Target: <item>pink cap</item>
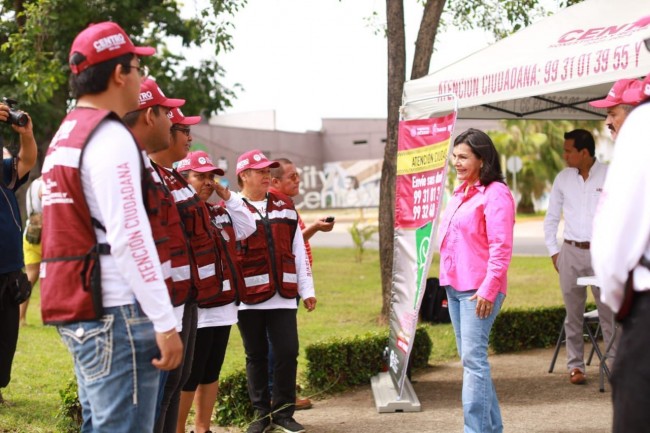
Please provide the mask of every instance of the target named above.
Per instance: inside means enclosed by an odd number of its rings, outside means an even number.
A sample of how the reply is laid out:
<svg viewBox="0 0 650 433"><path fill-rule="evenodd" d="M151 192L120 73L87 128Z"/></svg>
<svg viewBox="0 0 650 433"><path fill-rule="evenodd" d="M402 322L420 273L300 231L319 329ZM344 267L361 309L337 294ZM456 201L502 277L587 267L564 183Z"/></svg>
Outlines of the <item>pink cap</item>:
<svg viewBox="0 0 650 433"><path fill-rule="evenodd" d="M180 172L191 170L202 173L208 172L212 172L220 176L225 174L223 170L213 165L212 161L207 153L203 151L194 151L188 153L185 159L178 162L176 169Z"/></svg>
<svg viewBox="0 0 650 433"><path fill-rule="evenodd" d="M633 79L622 79L615 82L605 99L589 102L589 106L590 105L597 108L607 108L626 103L622 99L624 92L637 80Z"/></svg>
<svg viewBox="0 0 650 433"><path fill-rule="evenodd" d="M172 99L166 97L158 85L153 79L148 78L143 81L140 87L139 104L139 109L142 109L158 105L170 108L180 107L185 103L185 99Z"/></svg>
<svg viewBox="0 0 650 433"><path fill-rule="evenodd" d="M647 75L644 81L638 80L625 91L623 95L623 103L636 106L645 100L650 98L650 75Z"/></svg>
<svg viewBox="0 0 650 433"><path fill-rule="evenodd" d="M236 168L236 174L239 175L239 173L247 169L260 169L270 167L275 168L280 166L279 162L270 160L259 150L255 149L247 152L238 157Z"/></svg>
<svg viewBox="0 0 650 433"><path fill-rule="evenodd" d="M152 47L136 47L122 28L116 23L107 21L95 24L91 24L85 29L77 35L73 42L69 55L70 68L74 74L78 74L85 70L89 67L120 56L125 54L132 53L139 56L148 56L152 55L157 51ZM75 52L84 56L79 61L75 55L75 64L72 63Z"/></svg>
<svg viewBox="0 0 650 433"><path fill-rule="evenodd" d="M195 125L201 121L201 116L185 116L179 108L174 108L169 111L168 117L171 120L173 124L190 125Z"/></svg>

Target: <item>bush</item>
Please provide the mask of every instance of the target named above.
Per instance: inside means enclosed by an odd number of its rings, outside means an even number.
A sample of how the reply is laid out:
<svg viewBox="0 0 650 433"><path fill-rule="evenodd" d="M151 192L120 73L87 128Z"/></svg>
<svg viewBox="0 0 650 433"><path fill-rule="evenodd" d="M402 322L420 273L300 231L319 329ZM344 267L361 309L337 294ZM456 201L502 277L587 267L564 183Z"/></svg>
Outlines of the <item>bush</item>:
<svg viewBox="0 0 650 433"><path fill-rule="evenodd" d="M227 376L219 378L219 392L214 417L217 424L221 426L237 425L241 426L250 421L253 417L253 409L251 405L247 389L247 378L245 370L241 370Z"/></svg>
<svg viewBox="0 0 650 433"><path fill-rule="evenodd" d="M316 390L341 391L349 387L368 383L371 377L385 369L385 363L383 357L384 350L388 343L388 332L370 333L349 339L334 338L323 342L311 345L306 348L307 368L307 380L310 387ZM426 366L432 349L432 342L424 327L417 327L411 358L411 368L420 368Z"/></svg>
<svg viewBox="0 0 650 433"><path fill-rule="evenodd" d="M82 413L80 403L78 399L77 384L76 379L69 379L67 386L63 389L58 391L61 398L61 403L55 417L57 421L57 427L59 432L66 433L72 433L79 432L82 424Z"/></svg>
<svg viewBox="0 0 650 433"><path fill-rule="evenodd" d="M502 353L529 349L550 347L556 344L560 330L566 314L564 306L550 307L526 309L510 309L502 311L496 318L490 336L490 345L496 353ZM594 310L595 306L592 302L587 305L586 311Z"/></svg>

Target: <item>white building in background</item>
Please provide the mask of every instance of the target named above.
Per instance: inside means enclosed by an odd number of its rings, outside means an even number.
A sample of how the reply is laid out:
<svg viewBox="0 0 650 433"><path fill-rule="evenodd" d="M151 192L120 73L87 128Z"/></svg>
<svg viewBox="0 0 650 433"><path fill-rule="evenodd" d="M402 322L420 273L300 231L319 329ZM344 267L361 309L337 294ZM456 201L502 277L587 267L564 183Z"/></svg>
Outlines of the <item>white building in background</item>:
<svg viewBox="0 0 650 433"><path fill-rule="evenodd" d="M298 207L305 209L375 207L379 205L379 185L386 138L386 119L323 119L321 131L291 132L275 130L275 114L272 110L251 113L213 117L208 124L199 124L192 127L193 148L205 150L222 166L227 167L225 180L232 190L238 190L234 169L238 155L252 149L261 149L270 159L287 158L293 161L301 173L301 195L295 199ZM458 120L456 127L457 133L471 127L486 130L500 129L500 123L496 120Z"/></svg>

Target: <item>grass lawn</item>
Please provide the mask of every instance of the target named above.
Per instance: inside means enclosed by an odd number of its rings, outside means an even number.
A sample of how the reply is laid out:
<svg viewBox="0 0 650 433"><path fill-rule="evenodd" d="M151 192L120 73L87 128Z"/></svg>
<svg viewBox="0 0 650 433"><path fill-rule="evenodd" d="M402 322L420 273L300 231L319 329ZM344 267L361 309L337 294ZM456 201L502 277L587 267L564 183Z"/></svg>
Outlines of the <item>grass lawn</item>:
<svg viewBox="0 0 650 433"><path fill-rule="evenodd" d="M378 325L378 315L381 305L378 250L366 250L362 264L355 262L353 249L316 248L314 252L314 273L318 302L316 310L309 314L302 308L298 316L301 350L299 373L306 367L304 348L314 342L332 337L346 337L384 329ZM39 306L39 292L35 290L28 313L28 326L21 328L10 386L3 390L3 395L14 404L10 407L0 406L0 433L12 432L31 433L42 432L53 433L57 431L55 416L60 401L59 392L74 375L71 359L53 327L41 326ZM508 296L503 308L562 305L562 301L556 274L548 257L515 257L510 268ZM429 362L436 363L455 358L456 352L451 325L428 325L427 329L432 337L434 351ZM238 330L235 326L232 331L222 375L244 368L245 363L242 345ZM437 275L438 266L436 261L431 268L431 275Z"/></svg>

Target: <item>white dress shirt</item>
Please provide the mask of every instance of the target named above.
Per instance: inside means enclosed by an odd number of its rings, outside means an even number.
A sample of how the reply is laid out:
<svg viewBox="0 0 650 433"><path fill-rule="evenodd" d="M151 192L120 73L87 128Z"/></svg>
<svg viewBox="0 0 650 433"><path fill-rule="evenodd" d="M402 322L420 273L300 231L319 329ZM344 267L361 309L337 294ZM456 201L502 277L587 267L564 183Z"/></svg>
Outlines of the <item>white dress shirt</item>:
<svg viewBox="0 0 650 433"><path fill-rule="evenodd" d="M592 223L609 166L595 161L590 170L586 181L579 173L578 168L566 168L557 175L553 184L546 216L544 222L545 241L550 257L561 251L557 241L557 233L560 217L564 216L564 226L563 239L581 242L591 241L592 235Z"/></svg>
<svg viewBox="0 0 650 433"><path fill-rule="evenodd" d="M604 192L594 222L594 232L591 249L593 267L600 282L602 300L616 312L621 308L625 284L629 270L634 269L634 290L641 291L650 290L650 271L642 266L637 266L642 254L650 259L650 170L648 165L650 161L650 145L648 137L648 119L650 119L650 104L646 103L633 110L626 120L617 138L613 159L604 188Z"/></svg>

